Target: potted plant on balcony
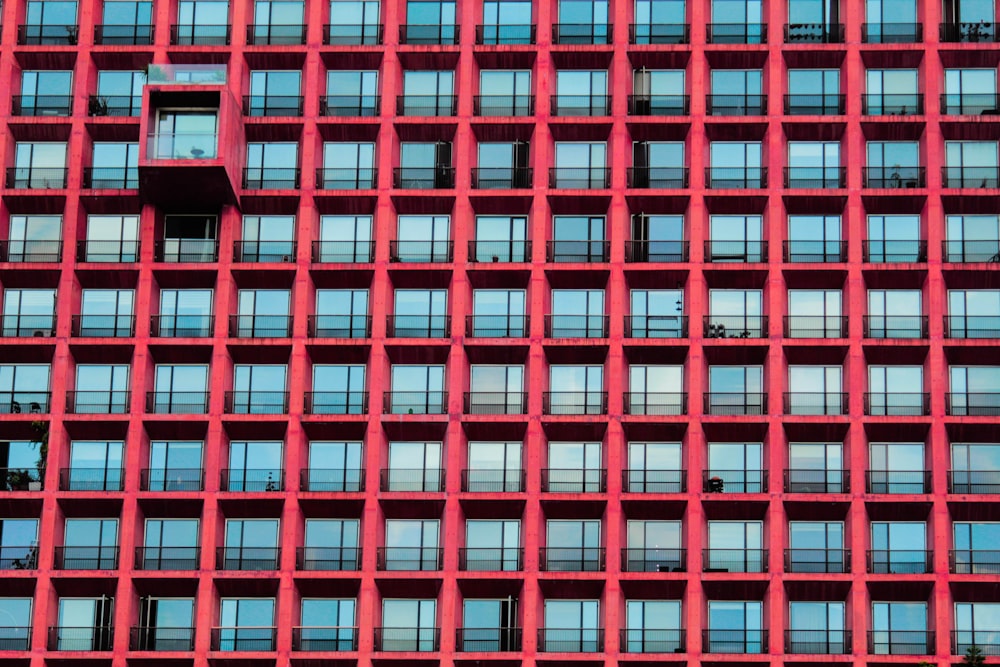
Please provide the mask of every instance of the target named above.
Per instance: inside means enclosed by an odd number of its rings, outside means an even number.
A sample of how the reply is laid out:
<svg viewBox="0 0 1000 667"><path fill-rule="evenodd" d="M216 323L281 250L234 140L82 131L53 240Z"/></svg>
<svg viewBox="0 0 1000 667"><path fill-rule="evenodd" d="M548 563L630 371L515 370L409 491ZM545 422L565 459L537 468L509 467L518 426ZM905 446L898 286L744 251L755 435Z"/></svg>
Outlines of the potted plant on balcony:
<svg viewBox="0 0 1000 667"><path fill-rule="evenodd" d="M973 644L968 647L963 657L962 664L974 667L980 667L985 664L985 658L980 648Z"/></svg>
<svg viewBox="0 0 1000 667"><path fill-rule="evenodd" d="M34 433L34 437L31 442L33 447L37 448L38 458L36 462L37 474L37 480L28 479L28 491L40 491L42 488L42 482L45 476L46 464L48 452L49 426L47 422L38 420L31 423L31 427Z"/></svg>
<svg viewBox="0 0 1000 667"><path fill-rule="evenodd" d="M30 472L26 469L8 469L6 477L6 488L13 491L22 491L29 490L29 485L31 481Z"/></svg>

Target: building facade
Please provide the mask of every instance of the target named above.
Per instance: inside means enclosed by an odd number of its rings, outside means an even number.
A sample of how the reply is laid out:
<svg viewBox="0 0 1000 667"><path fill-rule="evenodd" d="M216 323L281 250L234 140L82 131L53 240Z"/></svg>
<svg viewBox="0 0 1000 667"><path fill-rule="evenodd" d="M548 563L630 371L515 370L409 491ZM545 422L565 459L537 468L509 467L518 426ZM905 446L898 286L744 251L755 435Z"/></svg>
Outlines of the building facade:
<svg viewBox="0 0 1000 667"><path fill-rule="evenodd" d="M989 2L887 0L474 0L7 0L0 29L0 150L6 169L0 199L0 664L20 667L397 666L405 663L446 667L701 665L955 664L972 644L1000 656L1000 118L996 8Z"/></svg>

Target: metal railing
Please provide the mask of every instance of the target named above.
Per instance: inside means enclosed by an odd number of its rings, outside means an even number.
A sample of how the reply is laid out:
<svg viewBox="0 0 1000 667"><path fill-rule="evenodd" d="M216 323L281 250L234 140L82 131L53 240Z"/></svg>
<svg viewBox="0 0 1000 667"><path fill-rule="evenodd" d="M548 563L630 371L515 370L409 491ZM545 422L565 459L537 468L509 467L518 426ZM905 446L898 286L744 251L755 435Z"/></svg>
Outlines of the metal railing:
<svg viewBox="0 0 1000 667"><path fill-rule="evenodd" d="M223 570L260 571L277 570L280 560L281 551L279 547L236 547L224 546L216 548L216 570Z"/></svg>
<svg viewBox="0 0 1000 667"><path fill-rule="evenodd" d="M948 492L955 494L967 494L971 495L986 494L1000 494L1000 470L949 470L948 475Z"/></svg>
<svg viewBox="0 0 1000 667"><path fill-rule="evenodd" d="M541 468L541 491L549 493L605 493L607 489L607 470L602 468L590 468L586 469L572 468Z"/></svg>
<svg viewBox="0 0 1000 667"><path fill-rule="evenodd" d="M702 631L703 650L708 653L753 654L760 654L768 651L768 631L761 629L754 630L750 629L708 629Z"/></svg>
<svg viewBox="0 0 1000 667"><path fill-rule="evenodd" d="M997 188L1000 180L1000 168L993 166L944 166L942 170L943 188L967 188L972 189Z"/></svg>
<svg viewBox="0 0 1000 667"><path fill-rule="evenodd" d="M1000 392L952 392L945 394L946 404L946 414L954 416L1000 416Z"/></svg>
<svg viewBox="0 0 1000 667"><path fill-rule="evenodd" d="M140 471L140 490L145 491L171 492L200 491L204 490L204 471L199 468L145 468Z"/></svg>
<svg viewBox="0 0 1000 667"><path fill-rule="evenodd" d="M687 572L687 550L679 547L657 547L655 548L622 548L621 553L621 569L626 572Z"/></svg>
<svg viewBox="0 0 1000 667"><path fill-rule="evenodd" d="M866 167L862 169L863 187L868 188L899 189L910 189L926 187L926 168L921 166L894 166L890 167Z"/></svg>
<svg viewBox="0 0 1000 667"><path fill-rule="evenodd" d="M55 546L54 551L54 568L62 570L118 570L119 556L119 548L115 546Z"/></svg>
<svg viewBox="0 0 1000 667"><path fill-rule="evenodd" d="M471 169L472 188L477 189L521 189L533 187L533 169L529 167L480 167Z"/></svg>
<svg viewBox="0 0 1000 667"><path fill-rule="evenodd" d="M138 167L83 167L83 188L88 189L137 189L139 185L138 172Z"/></svg>
<svg viewBox="0 0 1000 667"><path fill-rule="evenodd" d="M370 263L373 259L375 242L371 240L363 240L323 241L312 241L312 251L311 258L314 263Z"/></svg>
<svg viewBox="0 0 1000 667"><path fill-rule="evenodd" d="M0 333L4 337L51 337L55 335L55 314L32 315L17 313L15 314L3 314L0 318Z"/></svg>
<svg viewBox="0 0 1000 667"><path fill-rule="evenodd" d="M494 628L457 628L456 633L456 650L462 652L505 652L520 651L522 644L522 629L514 627L498 627Z"/></svg>
<svg viewBox="0 0 1000 667"><path fill-rule="evenodd" d="M145 626L135 626L130 628L129 639L129 651L174 651L189 652L194 650L195 627L167 627Z"/></svg>
<svg viewBox="0 0 1000 667"><path fill-rule="evenodd" d="M448 391L411 391L393 390L383 395L383 410L385 414L441 415L448 413Z"/></svg>
<svg viewBox="0 0 1000 667"><path fill-rule="evenodd" d="M141 114L141 96L121 95L91 95L88 99L88 115L93 116L124 117L135 117Z"/></svg>
<svg viewBox="0 0 1000 667"><path fill-rule="evenodd" d="M382 24L328 24L324 26L324 43L328 45L351 45L374 46L383 44L384 32Z"/></svg>
<svg viewBox="0 0 1000 667"><path fill-rule="evenodd" d="M443 548L431 547L386 546L377 548L377 569L383 571L437 571L443 569Z"/></svg>
<svg viewBox="0 0 1000 667"><path fill-rule="evenodd" d="M543 415L600 415L607 414L608 406L608 393L603 391L549 391L543 393Z"/></svg>
<svg viewBox="0 0 1000 667"><path fill-rule="evenodd" d="M300 172L298 168L247 167L243 169L242 184L242 189L296 189L300 187Z"/></svg>
<svg viewBox="0 0 1000 667"><path fill-rule="evenodd" d="M445 488L445 470L436 468L403 469L397 468L384 468L380 470L379 490L395 492L442 492Z"/></svg>
<svg viewBox="0 0 1000 667"><path fill-rule="evenodd" d="M706 99L706 114L712 116L761 116L767 114L767 95L759 94L707 94Z"/></svg>
<svg viewBox="0 0 1000 667"><path fill-rule="evenodd" d="M81 314L71 316L71 334L76 337L131 337L135 335L135 315L111 315Z"/></svg>
<svg viewBox="0 0 1000 667"><path fill-rule="evenodd" d="M874 630L867 633L869 653L879 655L933 655L935 651L935 635L933 631L910 630Z"/></svg>
<svg viewBox="0 0 1000 667"><path fill-rule="evenodd" d="M185 337L198 338L212 337L213 315L151 315L151 336L156 337L181 338Z"/></svg>
<svg viewBox="0 0 1000 667"><path fill-rule="evenodd" d="M680 189L689 187L688 168L681 166L648 166L644 167L632 167L627 169L627 187L641 189L647 188L658 189Z"/></svg>
<svg viewBox="0 0 1000 667"><path fill-rule="evenodd" d="M474 116L491 117L519 117L535 115L535 96L526 94L524 95L477 95L473 97L473 112Z"/></svg>
<svg viewBox="0 0 1000 667"><path fill-rule="evenodd" d="M919 23L892 23L862 23L862 43L877 44L915 44L923 41L923 25Z"/></svg>
<svg viewBox="0 0 1000 667"><path fill-rule="evenodd" d="M478 24L475 29L475 44L480 45L527 45L534 44L536 40L536 26L527 24Z"/></svg>
<svg viewBox="0 0 1000 667"><path fill-rule="evenodd" d="M901 116L922 115L924 111L924 97L922 93L869 93L861 95L863 115L890 115Z"/></svg>
<svg viewBox="0 0 1000 667"><path fill-rule="evenodd" d="M289 393L278 391L226 391L224 399L224 412L228 414L286 414L288 410Z"/></svg>
<svg viewBox="0 0 1000 667"><path fill-rule="evenodd" d="M373 647L375 651L388 652L435 652L440 650L440 628L434 627L416 627L412 628L396 627L374 627L374 642Z"/></svg>
<svg viewBox="0 0 1000 667"><path fill-rule="evenodd" d="M77 262L107 263L133 263L139 261L140 241L114 240L82 240L77 242Z"/></svg>
<svg viewBox="0 0 1000 667"><path fill-rule="evenodd" d="M931 471L926 471L867 470L865 474L866 478L866 492L876 494L925 494L931 492Z"/></svg>
<svg viewBox="0 0 1000 667"><path fill-rule="evenodd" d="M601 263L608 262L610 257L610 242L606 240L551 240L546 242L546 261L556 263Z"/></svg>
<svg viewBox="0 0 1000 667"><path fill-rule="evenodd" d="M298 626L292 628L292 651L334 651L345 652L358 650L358 627L346 626Z"/></svg>
<svg viewBox="0 0 1000 667"><path fill-rule="evenodd" d="M463 413L470 415L517 415L526 414L528 393L516 391L494 392L488 392L472 391L463 393Z"/></svg>
<svg viewBox="0 0 1000 667"><path fill-rule="evenodd" d="M466 336L478 338L523 338L528 336L530 329L528 316L524 315L467 315L466 320Z"/></svg>
<svg viewBox="0 0 1000 667"><path fill-rule="evenodd" d="M843 24L835 23L792 23L784 25L784 42L788 44L823 43L844 43L845 28Z"/></svg>
<svg viewBox="0 0 1000 667"><path fill-rule="evenodd" d="M367 338L371 336L371 315L346 315L318 314L308 316L307 327L309 336L316 338Z"/></svg>
<svg viewBox="0 0 1000 667"><path fill-rule="evenodd" d="M300 490L310 492L338 492L357 493L365 490L365 470L360 468L309 468L300 470Z"/></svg>
<svg viewBox="0 0 1000 667"><path fill-rule="evenodd" d="M788 240L783 242L783 261L787 263L835 263L847 261L847 242L840 240Z"/></svg>
<svg viewBox="0 0 1000 667"><path fill-rule="evenodd" d="M784 490L787 493L848 493L850 489L850 476L847 470L792 468L783 471Z"/></svg>
<svg viewBox="0 0 1000 667"><path fill-rule="evenodd" d="M393 169L393 187L399 189L450 189L455 187L455 168L446 166L433 166L431 167L397 167Z"/></svg>
<svg viewBox="0 0 1000 667"><path fill-rule="evenodd" d="M995 315L945 315L945 336L952 339L985 339L1000 338L1000 314Z"/></svg>
<svg viewBox="0 0 1000 667"><path fill-rule="evenodd" d="M124 487L124 469L118 468L95 467L91 468L75 467L73 468L62 468L59 472L59 489L66 491L121 491Z"/></svg>
<svg viewBox="0 0 1000 667"><path fill-rule="evenodd" d="M555 189L604 189L610 187L611 169L603 167L550 167L549 172L549 187Z"/></svg>
<svg viewBox="0 0 1000 667"><path fill-rule="evenodd" d="M153 26L149 24L96 24L94 30L94 43L104 45L148 45L153 43Z"/></svg>
<svg viewBox="0 0 1000 667"><path fill-rule="evenodd" d="M727 549L707 548L703 550L702 564L704 572L757 573L763 573L768 571L768 549Z"/></svg>
<svg viewBox="0 0 1000 667"><path fill-rule="evenodd" d="M565 117L570 116L596 117L611 115L611 95L586 94L582 95L557 94L550 97L550 111L553 116Z"/></svg>
<svg viewBox="0 0 1000 667"><path fill-rule="evenodd" d="M625 321L625 337L630 338L642 339L661 338L688 338L688 317L681 315L627 315Z"/></svg>
<svg viewBox="0 0 1000 667"><path fill-rule="evenodd" d="M360 569L362 560L362 549L357 546L339 546L319 547L305 546L296 548L296 569L306 571L356 571Z"/></svg>
<svg viewBox="0 0 1000 667"><path fill-rule="evenodd" d="M43 414L49 412L51 397L51 391L0 391L0 414Z"/></svg>
<svg viewBox="0 0 1000 667"><path fill-rule="evenodd" d="M953 630L951 634L953 655L964 656L970 648L974 646L978 648L984 656L1000 656L1000 637L995 630Z"/></svg>
<svg viewBox="0 0 1000 667"><path fill-rule="evenodd" d="M847 654L852 651L852 637L850 631L829 629L819 630L793 630L785 630L785 649L787 653L800 654L834 655Z"/></svg>
<svg viewBox="0 0 1000 667"><path fill-rule="evenodd" d="M468 254L470 262L489 263L518 263L531 261L532 244L531 240L473 240L468 243Z"/></svg>
<svg viewBox="0 0 1000 667"><path fill-rule="evenodd" d="M623 412L628 415L653 416L674 416L687 414L687 405L688 397L686 392L624 392Z"/></svg>
<svg viewBox="0 0 1000 667"><path fill-rule="evenodd" d="M353 190L372 189L378 187L378 170L373 168L346 167L348 168L316 168L316 184L318 189Z"/></svg>
<svg viewBox="0 0 1000 667"><path fill-rule="evenodd" d="M46 262L60 262L62 255L62 241L56 240L0 240L0 262L21 263Z"/></svg>
<svg viewBox="0 0 1000 667"><path fill-rule="evenodd" d="M68 170L64 168L44 167L29 167L8 167L6 171L6 187L14 189L64 189L66 185Z"/></svg>
<svg viewBox="0 0 1000 667"><path fill-rule="evenodd" d="M396 98L396 114L402 116L435 117L448 117L457 115L457 95L408 95L404 94Z"/></svg>
<svg viewBox="0 0 1000 667"><path fill-rule="evenodd" d="M862 242L863 261L873 263L914 263L925 262L927 257L927 242L923 240L866 240Z"/></svg>
<svg viewBox="0 0 1000 667"><path fill-rule="evenodd" d="M72 414L125 414L129 411L131 399L131 392L127 391L68 391L66 395L66 412Z"/></svg>
<svg viewBox="0 0 1000 667"><path fill-rule="evenodd" d="M625 247L625 257L627 262L634 263L656 262L675 263L687 262L689 255L689 242L681 240L627 240Z"/></svg>
<svg viewBox="0 0 1000 667"><path fill-rule="evenodd" d="M628 96L628 115L643 116L687 116L690 112L690 99L687 94L633 94Z"/></svg>
<svg viewBox="0 0 1000 667"><path fill-rule="evenodd" d="M624 493L682 493L687 491L687 470L623 469L623 475L622 488Z"/></svg>
<svg viewBox="0 0 1000 667"><path fill-rule="evenodd" d="M209 392L205 391L200 392L184 391L152 391L146 393L146 412L150 414L206 414L208 409Z"/></svg>
<svg viewBox="0 0 1000 667"><path fill-rule="evenodd" d="M238 263L290 263L296 261L297 243L293 240L279 241L239 240L233 243L233 262ZM261 318L270 316L257 316Z"/></svg>
<svg viewBox="0 0 1000 667"><path fill-rule="evenodd" d="M865 415L876 416L921 416L930 414L930 403L929 394L925 392L882 392L878 393L866 392L864 396Z"/></svg>
<svg viewBox="0 0 1000 667"><path fill-rule="evenodd" d="M212 45L221 46L230 44L231 36L231 26L227 24L175 24L170 26L170 45Z"/></svg>
<svg viewBox="0 0 1000 667"><path fill-rule="evenodd" d="M63 626L50 626L48 629L47 646L48 651L93 651L104 652L112 650L114 631L113 626L87 626L83 627Z"/></svg>
<svg viewBox="0 0 1000 667"><path fill-rule="evenodd" d="M928 550L892 549L866 550L866 564L867 572L877 574L918 574L929 573L933 571L933 552Z"/></svg>
<svg viewBox="0 0 1000 667"><path fill-rule="evenodd" d="M769 470L742 470L710 469L703 471L702 479L702 488L705 493L764 493L768 492Z"/></svg>
<svg viewBox="0 0 1000 667"><path fill-rule="evenodd" d="M300 45L305 44L307 29L307 25L297 24L251 24L247 25L247 45Z"/></svg>
<svg viewBox="0 0 1000 667"><path fill-rule="evenodd" d="M461 491L465 492L492 493L520 493L526 491L526 472L522 469L463 469L461 473Z"/></svg>
<svg viewBox="0 0 1000 667"><path fill-rule="evenodd" d="M227 492L278 492L284 490L284 471L280 469L256 469L234 468L222 468L220 472L220 490Z"/></svg>
<svg viewBox="0 0 1000 667"><path fill-rule="evenodd" d="M845 113L845 102L846 96L842 94L826 94L822 93L812 94L798 93L784 95L784 114L789 115L841 115Z"/></svg>
<svg viewBox="0 0 1000 667"><path fill-rule="evenodd" d="M242 97L242 111L244 116L253 117L297 117L303 114L303 96L277 95L247 95Z"/></svg>
<svg viewBox="0 0 1000 667"><path fill-rule="evenodd" d="M415 263L449 263L453 261L454 253L454 242L449 240L392 240L390 244L390 262Z"/></svg>
<svg viewBox="0 0 1000 667"><path fill-rule="evenodd" d="M276 647L277 633L277 627L213 627L210 634L210 650L214 651L231 652L243 651L254 652L267 652L274 651Z"/></svg>
<svg viewBox="0 0 1000 667"><path fill-rule="evenodd" d="M1000 96L994 93L960 93L952 94L946 93L941 95L940 102L941 113L947 115L995 115L1000 114Z"/></svg>
<svg viewBox="0 0 1000 667"><path fill-rule="evenodd" d="M793 189L802 188L842 188L846 186L846 167L842 166L818 167L798 167L783 167L784 187Z"/></svg>
<svg viewBox="0 0 1000 667"><path fill-rule="evenodd" d="M849 573L851 568L851 550L842 549L791 548L784 550L784 571L791 573Z"/></svg>
<svg viewBox="0 0 1000 667"><path fill-rule="evenodd" d="M847 415L849 394L845 392L793 392L783 393L783 410L786 415Z"/></svg>
<svg viewBox="0 0 1000 667"><path fill-rule="evenodd" d="M585 23L581 24L557 23L552 26L552 38L553 44L564 45L603 45L610 44L613 36L613 25L608 23Z"/></svg>
<svg viewBox="0 0 1000 667"><path fill-rule="evenodd" d="M943 242L944 261L948 262L963 263L981 262L992 263L1000 262L1000 240L947 240Z"/></svg>
<svg viewBox="0 0 1000 667"><path fill-rule="evenodd" d="M447 315L428 315L387 315L387 337L394 338L445 338L451 335L451 318Z"/></svg>
<svg viewBox="0 0 1000 667"><path fill-rule="evenodd" d="M194 238L167 238L155 242L154 249L154 258L155 262L174 263L212 263L218 261L218 243L216 239Z"/></svg>
<svg viewBox="0 0 1000 667"><path fill-rule="evenodd" d="M601 547L540 547L539 570L547 572L599 572L605 570L605 549Z"/></svg>
<svg viewBox="0 0 1000 667"><path fill-rule="evenodd" d="M952 574L985 574L996 575L1000 574L1000 550L966 549L949 551L949 569Z"/></svg>
<svg viewBox="0 0 1000 667"><path fill-rule="evenodd" d="M0 628L0 651L29 651L31 647L32 629L30 626L4 626Z"/></svg>
<svg viewBox="0 0 1000 667"><path fill-rule="evenodd" d="M0 547L0 570L35 570L38 566L38 544L27 546L6 546Z"/></svg>
<svg viewBox="0 0 1000 667"><path fill-rule="evenodd" d="M381 95L362 95L329 95L320 98L320 115L325 116L352 117L374 117L380 115L381 105Z"/></svg>
<svg viewBox="0 0 1000 667"><path fill-rule="evenodd" d="M768 397L766 392L709 392L704 395L704 402L703 409L705 414L710 415L766 415L768 408Z"/></svg>
<svg viewBox="0 0 1000 667"><path fill-rule="evenodd" d="M458 45L460 37L460 30L458 25L403 24L399 26L399 44L414 45Z"/></svg>
<svg viewBox="0 0 1000 667"><path fill-rule="evenodd" d="M138 570L156 571L199 570L200 566L201 549L197 546L180 546L158 547L140 546L135 549L134 567Z"/></svg>
<svg viewBox="0 0 1000 667"><path fill-rule="evenodd" d="M524 552L523 548L515 547L470 547L459 549L459 570L464 571L521 571L523 567L523 558Z"/></svg>
<svg viewBox="0 0 1000 667"><path fill-rule="evenodd" d="M314 415L330 415L367 414L369 402L369 393L365 391L346 391L314 391L305 393L304 413Z"/></svg>
<svg viewBox="0 0 1000 667"><path fill-rule="evenodd" d="M764 315L710 315L703 316L703 337L708 338L732 338L751 339L766 338L768 334L768 317Z"/></svg>
<svg viewBox="0 0 1000 667"><path fill-rule="evenodd" d="M229 315L229 336L233 338L286 338L291 336L292 328L292 317L287 315Z"/></svg>
<svg viewBox="0 0 1000 667"><path fill-rule="evenodd" d="M975 23L961 22L942 23L939 27L940 41L952 43L958 42L967 43L988 43L995 42L997 38L997 23L980 21Z"/></svg>
<svg viewBox="0 0 1000 667"><path fill-rule="evenodd" d="M929 334L929 316L873 315L865 315L863 319L864 338L885 339L904 339L927 338Z"/></svg>
<svg viewBox="0 0 1000 667"><path fill-rule="evenodd" d="M538 633L538 650L542 652L585 653L598 653L604 651L604 630L600 628L539 628Z"/></svg>
<svg viewBox="0 0 1000 667"><path fill-rule="evenodd" d="M73 97L69 95L51 95L40 94L36 95L13 95L11 116L68 116L72 114Z"/></svg>
<svg viewBox="0 0 1000 667"><path fill-rule="evenodd" d="M705 178L707 187L711 189L761 189L767 187L767 169L763 167L707 167Z"/></svg>
<svg viewBox="0 0 1000 667"><path fill-rule="evenodd" d="M609 334L609 316L603 315L585 315L551 314L545 316L544 325L544 334L546 338L607 338Z"/></svg>
<svg viewBox="0 0 1000 667"><path fill-rule="evenodd" d="M690 42L690 24L684 23L673 24L669 23L638 23L629 25L629 43L636 45L681 44L686 44Z"/></svg>
<svg viewBox="0 0 1000 667"><path fill-rule="evenodd" d="M768 24L758 23L711 23L706 26L706 36L708 44L765 44L768 39Z"/></svg>
<svg viewBox="0 0 1000 667"><path fill-rule="evenodd" d="M786 338L846 338L848 334L848 318L844 316L833 316L789 315L783 317L783 333Z"/></svg>
<svg viewBox="0 0 1000 667"><path fill-rule="evenodd" d="M79 26L75 24L27 24L17 26L17 44L22 45L76 45L78 41Z"/></svg>

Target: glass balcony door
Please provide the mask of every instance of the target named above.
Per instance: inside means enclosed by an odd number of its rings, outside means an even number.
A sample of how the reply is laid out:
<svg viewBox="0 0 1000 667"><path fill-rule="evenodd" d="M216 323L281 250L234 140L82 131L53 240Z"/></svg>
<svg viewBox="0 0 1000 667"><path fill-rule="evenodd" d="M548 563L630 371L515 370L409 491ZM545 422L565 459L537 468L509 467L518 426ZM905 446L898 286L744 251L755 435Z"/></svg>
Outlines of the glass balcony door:
<svg viewBox="0 0 1000 667"><path fill-rule="evenodd" d="M60 568L67 570L115 570L118 565L118 519L78 519L74 518L65 520L63 556Z"/></svg>
<svg viewBox="0 0 1000 667"><path fill-rule="evenodd" d="M58 630L56 648L61 651L105 651L111 649L114 600L103 596L96 598L60 598L58 604Z"/></svg>
<svg viewBox="0 0 1000 667"><path fill-rule="evenodd" d="M524 290L478 289L473 291L473 335L477 337L522 337L528 334L525 311L526 295Z"/></svg>
<svg viewBox="0 0 1000 667"><path fill-rule="evenodd" d="M759 601L727 601L709 600L708 605L708 634L707 651L714 653L749 654L760 653L764 650L763 603Z"/></svg>
<svg viewBox="0 0 1000 667"><path fill-rule="evenodd" d="M227 487L223 491L244 492L277 491L282 489L283 474L282 461L283 449L281 441L234 441L230 443Z"/></svg>
<svg viewBox="0 0 1000 667"><path fill-rule="evenodd" d="M436 600L400 599L384 599L382 605L382 639L381 650L386 651L434 651L437 645L436 618Z"/></svg>
<svg viewBox="0 0 1000 667"><path fill-rule="evenodd" d="M189 651L193 649L194 629L194 598L154 597L142 597L140 601L140 617L139 622L140 650L169 651Z"/></svg>
<svg viewBox="0 0 1000 667"><path fill-rule="evenodd" d="M388 491L441 491L441 480L442 444L438 442L389 442L389 466Z"/></svg>
<svg viewBox="0 0 1000 667"><path fill-rule="evenodd" d="M365 393L366 381L366 365L313 365L313 372L311 410L312 414L363 414L366 407Z"/></svg>
<svg viewBox="0 0 1000 667"><path fill-rule="evenodd" d="M786 566L791 572L839 573L848 571L849 567L844 550L844 524L840 522L824 522L790 521L789 526L789 556L786 560Z"/></svg>
<svg viewBox="0 0 1000 667"><path fill-rule="evenodd" d="M516 571L520 569L520 520L473 520L466 521L466 562L465 566L467 570L483 570Z"/></svg>
<svg viewBox="0 0 1000 667"><path fill-rule="evenodd" d="M391 414L440 414L447 409L447 395L444 387L445 366L405 365L393 365L391 371Z"/></svg>
<svg viewBox="0 0 1000 667"><path fill-rule="evenodd" d="M320 217L319 253L318 260L324 262L366 263L371 261L373 253L372 215L331 215Z"/></svg>
<svg viewBox="0 0 1000 667"><path fill-rule="evenodd" d="M121 491L124 472L123 467L124 443L120 441L73 441L70 446L70 466L68 484L68 490Z"/></svg>
<svg viewBox="0 0 1000 667"><path fill-rule="evenodd" d="M468 455L468 478L466 483L469 491L517 492L522 490L522 442L496 442L470 441Z"/></svg>
<svg viewBox="0 0 1000 667"><path fill-rule="evenodd" d="M202 486L202 457L203 443L199 441L153 441L150 445L149 475L148 484L150 491L169 491L200 490Z"/></svg>
<svg viewBox="0 0 1000 667"><path fill-rule="evenodd" d="M220 602L219 631L219 651L248 651L273 650L273 630L275 619L275 600L270 598L222 598Z"/></svg>
<svg viewBox="0 0 1000 667"><path fill-rule="evenodd" d="M226 570L273 570L277 567L280 522L276 519L259 519L239 520L227 519L225 525L225 541L223 565Z"/></svg>
<svg viewBox="0 0 1000 667"><path fill-rule="evenodd" d="M302 562L304 569L317 570L356 570L360 564L360 522L355 519L305 519L305 537Z"/></svg>
<svg viewBox="0 0 1000 667"><path fill-rule="evenodd" d="M845 604L841 602L811 602L791 601L789 605L789 647L793 653L821 654L841 654L850 649L846 642L845 623Z"/></svg>
<svg viewBox="0 0 1000 667"><path fill-rule="evenodd" d="M362 477L364 473L363 454L363 446L361 442L314 441L309 444L309 490L324 491L357 491L361 489Z"/></svg>
<svg viewBox="0 0 1000 667"><path fill-rule="evenodd" d="M369 294L367 289L346 290L332 289L318 289L316 293L316 313L314 334L318 337L363 338L368 335L368 306Z"/></svg>
<svg viewBox="0 0 1000 667"><path fill-rule="evenodd" d="M548 449L548 469L547 490L551 492L600 492L602 485L603 467L601 443L595 442L550 442Z"/></svg>
<svg viewBox="0 0 1000 667"><path fill-rule="evenodd" d="M600 645L600 600L548 600L544 601L544 641L540 649L550 652L598 652Z"/></svg>
<svg viewBox="0 0 1000 667"><path fill-rule="evenodd" d="M905 494L925 492L924 474L925 466L925 455L923 443L871 443L870 450L871 478L870 483L871 491L875 493Z"/></svg>
<svg viewBox="0 0 1000 667"><path fill-rule="evenodd" d="M143 570L198 570L199 519L147 519L145 524L143 558ZM189 628L193 626L189 617L186 623L175 627Z"/></svg>
<svg viewBox="0 0 1000 667"><path fill-rule="evenodd" d="M217 157L217 113L213 111L160 110L157 123L155 159L213 159ZM206 4L200 2L195 4Z"/></svg>
<svg viewBox="0 0 1000 667"><path fill-rule="evenodd" d="M354 651L357 643L356 616L356 600L351 598L303 598L301 602L301 636L299 650Z"/></svg>
<svg viewBox="0 0 1000 667"><path fill-rule="evenodd" d="M761 443L708 443L709 462L709 478L708 483L710 489L718 488L721 492L734 493L759 493L764 490L763 465L763 447ZM717 477L722 483L713 485Z"/></svg>
<svg viewBox="0 0 1000 667"><path fill-rule="evenodd" d="M526 243L527 237L527 218L522 216L476 216L476 222L475 253L474 260L478 262L517 262L531 260L528 256Z"/></svg>

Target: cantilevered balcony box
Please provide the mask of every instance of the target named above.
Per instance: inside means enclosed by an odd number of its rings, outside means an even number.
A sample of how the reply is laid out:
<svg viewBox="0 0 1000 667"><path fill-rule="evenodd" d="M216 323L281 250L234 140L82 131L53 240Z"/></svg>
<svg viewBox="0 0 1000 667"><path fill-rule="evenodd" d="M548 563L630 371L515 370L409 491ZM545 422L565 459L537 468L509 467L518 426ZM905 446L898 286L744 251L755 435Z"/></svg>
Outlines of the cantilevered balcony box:
<svg viewBox="0 0 1000 667"><path fill-rule="evenodd" d="M155 64L148 66L147 85L143 88L138 168L140 195L145 202L155 204L170 212L216 210L223 205L236 203L236 192L240 185L246 149L240 103L228 83L225 65L206 65Z"/></svg>

